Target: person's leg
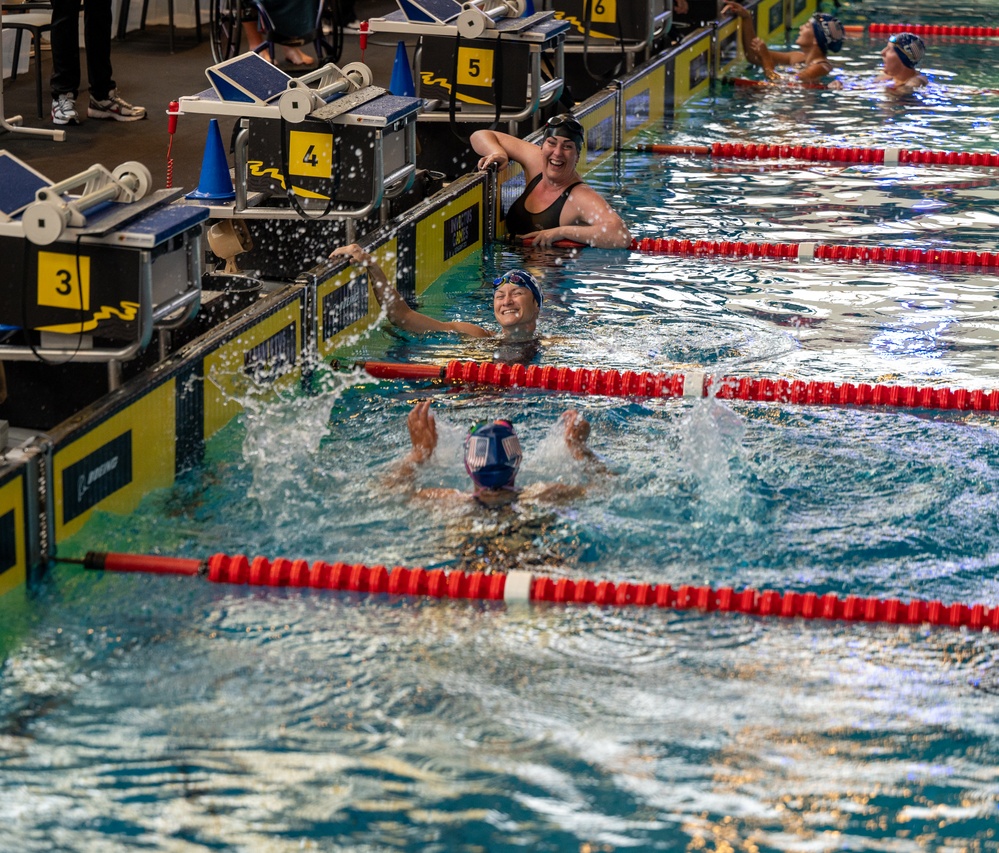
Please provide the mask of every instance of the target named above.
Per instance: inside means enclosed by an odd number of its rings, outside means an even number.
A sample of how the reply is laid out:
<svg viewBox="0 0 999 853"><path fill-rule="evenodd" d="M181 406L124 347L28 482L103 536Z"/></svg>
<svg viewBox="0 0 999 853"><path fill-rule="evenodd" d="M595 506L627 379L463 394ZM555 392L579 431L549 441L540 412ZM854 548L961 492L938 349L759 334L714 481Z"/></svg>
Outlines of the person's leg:
<svg viewBox="0 0 999 853"><path fill-rule="evenodd" d="M116 85L112 77L111 52L112 9L110 0L84 0L84 35L89 83L91 97L100 101L106 100Z"/></svg>
<svg viewBox="0 0 999 853"><path fill-rule="evenodd" d="M51 55L53 70L50 82L53 99L57 99L61 95L71 95L74 99L78 94L80 83L79 26L80 0L52 0L52 21L50 33Z"/></svg>

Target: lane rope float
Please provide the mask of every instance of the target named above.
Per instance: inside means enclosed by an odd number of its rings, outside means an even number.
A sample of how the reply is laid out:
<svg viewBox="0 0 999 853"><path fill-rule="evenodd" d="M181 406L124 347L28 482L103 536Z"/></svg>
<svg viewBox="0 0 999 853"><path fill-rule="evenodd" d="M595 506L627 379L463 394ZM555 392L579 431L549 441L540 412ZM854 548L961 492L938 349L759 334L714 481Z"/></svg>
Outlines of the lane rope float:
<svg viewBox="0 0 999 853"><path fill-rule="evenodd" d="M795 159L815 162L852 163L895 166L902 165L935 165L989 167L999 166L999 154L984 152L960 152L929 150L911 150L891 147L874 148L726 142L717 142L710 145L670 145L654 143L634 145L628 150L674 156L709 156L715 158L760 160L765 159Z"/></svg>
<svg viewBox="0 0 999 853"><path fill-rule="evenodd" d="M955 389L944 387L888 385L873 383L792 380L754 377L712 376L703 371L691 370L671 374L597 369L466 361L451 361L444 365L436 365L367 361L354 364L374 377L388 379L437 379L459 384L466 383L557 391L581 395L664 398L713 396L717 398L802 405L831 405L999 412L999 391Z"/></svg>
<svg viewBox="0 0 999 853"><path fill-rule="evenodd" d="M709 256L760 258L783 260L809 261L813 260L950 266L973 267L999 267L999 253L937 248L928 249L873 246L850 246L809 242L799 243L724 241L645 237L631 241L630 250L651 255Z"/></svg>
<svg viewBox="0 0 999 853"><path fill-rule="evenodd" d="M205 576L210 582L242 585L323 589L360 593L493 601L643 607L737 613L765 617L907 625L928 624L941 627L999 631L999 607L916 599L908 601L826 593L745 589L720 587L581 580L540 576L527 572L491 573L383 566L298 560L216 554L204 561L121 553L89 552L83 560L60 560L98 570Z"/></svg>

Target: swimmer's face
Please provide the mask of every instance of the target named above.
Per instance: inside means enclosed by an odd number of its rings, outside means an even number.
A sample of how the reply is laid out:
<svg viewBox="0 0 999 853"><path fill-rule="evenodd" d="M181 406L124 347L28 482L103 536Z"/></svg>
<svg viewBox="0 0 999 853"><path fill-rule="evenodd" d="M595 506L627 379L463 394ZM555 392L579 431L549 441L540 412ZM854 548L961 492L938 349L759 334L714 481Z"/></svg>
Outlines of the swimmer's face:
<svg viewBox="0 0 999 853"><path fill-rule="evenodd" d="M891 76L895 76L908 70L898 54L893 44L889 41L885 46L880 53L885 72Z"/></svg>
<svg viewBox="0 0 999 853"><path fill-rule="evenodd" d="M579 152L574 141L564 137L551 135L544 139L541 148L546 173L550 178L562 174L571 174L574 170L579 158Z"/></svg>
<svg viewBox="0 0 999 853"><path fill-rule="evenodd" d="M497 323L504 329L522 325L536 321L539 314L539 308L530 290L526 287L519 286L508 281L494 289L494 312Z"/></svg>
<svg viewBox="0 0 999 853"><path fill-rule="evenodd" d="M800 27L796 41L796 45L803 48L807 48L813 46L816 42L814 29L811 18Z"/></svg>

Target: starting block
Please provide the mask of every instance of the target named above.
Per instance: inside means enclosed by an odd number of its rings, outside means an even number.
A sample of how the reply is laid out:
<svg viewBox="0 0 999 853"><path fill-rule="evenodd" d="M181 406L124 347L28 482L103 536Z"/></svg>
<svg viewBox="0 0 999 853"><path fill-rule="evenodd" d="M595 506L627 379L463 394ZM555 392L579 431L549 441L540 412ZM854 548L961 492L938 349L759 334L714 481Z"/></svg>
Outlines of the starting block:
<svg viewBox="0 0 999 853"><path fill-rule="evenodd" d="M149 194L151 178L142 163L124 163L111 172L99 164L56 185L6 151L0 151L0 183L6 188L0 215L0 281L5 282L0 307L0 324L25 330L32 342L22 345L0 344L0 360L36 360L46 358L84 362L118 362L133 358L149 344L153 331L180 327L196 314L200 305L202 266L201 233L209 211L204 207L170 204L180 193L164 189Z"/></svg>
<svg viewBox="0 0 999 853"><path fill-rule="evenodd" d="M397 0L400 10L368 21L370 33L418 37L417 58L417 94L428 102L419 118L420 122L505 122L514 133L518 123L534 116L542 108L557 101L564 88L563 44L570 26L549 11L526 15L527 0L472 0L462 3L452 0ZM543 54L550 67L547 76L542 71Z"/></svg>
<svg viewBox="0 0 999 853"><path fill-rule="evenodd" d="M372 213L386 200L401 194L412 186L416 171L415 123L423 101L390 95L382 88L372 86L370 69L358 62L339 68L331 63L300 77L292 78L252 51L206 70L212 88L197 95L180 97L180 113L240 118L234 145L234 201L209 205L212 218L273 219L295 218L356 220Z"/></svg>

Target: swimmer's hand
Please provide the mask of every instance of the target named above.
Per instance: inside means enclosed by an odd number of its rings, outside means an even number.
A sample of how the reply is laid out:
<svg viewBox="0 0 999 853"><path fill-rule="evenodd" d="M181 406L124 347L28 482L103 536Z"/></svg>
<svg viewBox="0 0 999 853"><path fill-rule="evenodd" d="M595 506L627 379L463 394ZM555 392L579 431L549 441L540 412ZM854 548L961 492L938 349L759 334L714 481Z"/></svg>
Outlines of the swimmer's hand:
<svg viewBox="0 0 999 853"><path fill-rule="evenodd" d="M595 458L593 451L588 447L587 443L591 430L591 424L576 410L569 409L563 414L561 419L564 425L564 434L565 442L572 456L580 461Z"/></svg>
<svg viewBox="0 0 999 853"><path fill-rule="evenodd" d="M481 171L486 171L492 164L496 164L497 168L501 169L506 167L509 163L509 158L504 151L489 153L479 159L477 168Z"/></svg>
<svg viewBox="0 0 999 853"><path fill-rule="evenodd" d="M520 236L526 244L529 240L531 247L544 249L552 248L557 241L564 239L559 228L532 232Z"/></svg>
<svg viewBox="0 0 999 853"><path fill-rule="evenodd" d="M431 402L427 399L416 404L408 415L407 422L412 448L406 460L415 464L421 464L427 461L432 455L436 447L438 440L434 416L430 411Z"/></svg>
<svg viewBox="0 0 999 853"><path fill-rule="evenodd" d="M342 257L346 257L351 261L363 267L369 266L372 261L372 256L356 243L334 249L329 256L331 258Z"/></svg>

